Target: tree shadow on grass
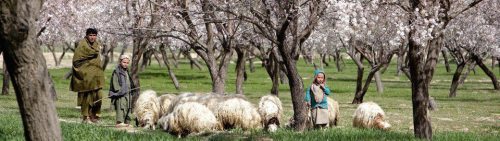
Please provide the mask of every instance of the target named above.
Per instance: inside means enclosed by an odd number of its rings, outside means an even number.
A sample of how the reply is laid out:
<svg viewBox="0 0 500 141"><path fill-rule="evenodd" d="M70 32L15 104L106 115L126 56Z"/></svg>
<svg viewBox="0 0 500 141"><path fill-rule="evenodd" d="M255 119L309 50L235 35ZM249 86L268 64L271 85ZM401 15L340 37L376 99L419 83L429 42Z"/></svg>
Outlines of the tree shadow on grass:
<svg viewBox="0 0 500 141"><path fill-rule="evenodd" d="M186 74L188 75L184 74L180 74L182 75L177 74L176 76L178 80L193 80L197 79L206 80L208 79L208 77L204 75L198 75Z"/></svg>
<svg viewBox="0 0 500 141"><path fill-rule="evenodd" d="M436 100L441 101L451 101L468 102L487 102L500 101L500 97L496 97L496 98L483 99L471 98L436 98Z"/></svg>
<svg viewBox="0 0 500 141"><path fill-rule="evenodd" d="M486 125L483 127L489 128L491 132L492 131L500 131L500 124L496 124L498 125Z"/></svg>

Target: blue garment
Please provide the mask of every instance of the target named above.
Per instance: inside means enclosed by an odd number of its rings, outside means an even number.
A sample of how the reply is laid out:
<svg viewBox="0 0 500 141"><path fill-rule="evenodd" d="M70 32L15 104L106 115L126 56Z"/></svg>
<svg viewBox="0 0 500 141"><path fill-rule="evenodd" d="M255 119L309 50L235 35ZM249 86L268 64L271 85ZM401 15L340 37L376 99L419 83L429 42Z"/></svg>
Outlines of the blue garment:
<svg viewBox="0 0 500 141"><path fill-rule="evenodd" d="M311 86L308 86L307 90L306 88L306 94L304 98L305 101L310 103L311 105L311 109L313 109L317 107L324 109L327 109L328 107L327 101L327 97L330 93L330 88L325 84L324 90L323 91L325 95L322 101L318 103L315 101L313 95L311 95ZM325 77L325 81L326 80L326 76L323 71L319 70L315 70L314 73L314 79L316 79L316 77L319 73L323 73ZM311 100L312 99L314 100Z"/></svg>

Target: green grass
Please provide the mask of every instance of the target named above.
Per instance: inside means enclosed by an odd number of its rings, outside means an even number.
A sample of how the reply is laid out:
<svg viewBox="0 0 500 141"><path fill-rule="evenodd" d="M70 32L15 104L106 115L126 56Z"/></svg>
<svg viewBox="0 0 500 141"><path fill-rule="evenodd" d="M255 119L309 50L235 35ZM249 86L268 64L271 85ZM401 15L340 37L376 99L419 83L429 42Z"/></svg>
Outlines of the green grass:
<svg viewBox="0 0 500 141"><path fill-rule="evenodd" d="M395 64L392 64L382 76L384 87L384 93L378 94L373 83L369 89L364 100L377 102L386 112L388 122L392 124L393 128L389 132L353 128L351 121L356 105L350 104L354 94L356 75L356 67L352 62L347 60L345 70L339 73L333 66L325 67L327 82L334 94L329 96L340 102L340 126L335 128L320 130L305 131L301 133L289 129L283 128L272 134L260 131L243 132L237 129L229 132L203 136L186 137L190 140L265 140L269 139L278 140L414 140L413 131L410 81L404 76L395 76ZM447 98L453 72L447 73L442 64L438 64L430 91L431 96L435 97L439 106L438 110L430 113L434 135L434 140L498 140L500 128L500 92L494 91L488 77L478 68L477 74L471 73L465 83L461 85L455 98ZM69 91L69 80L63 79L64 74L70 69L50 69L58 95L57 108L63 133L64 140L173 140L177 138L163 131L140 130L134 133L119 131L113 128L114 118L114 112L109 110L110 104L108 99L104 100L103 107L103 123L98 125L80 125L80 111L74 108L76 104L76 93ZM198 92L211 92L211 86L210 77L206 68L202 70L190 69L189 64L181 62L174 70L181 86L180 90L175 89L167 73L166 68L155 65L150 66L140 73L140 78L142 90L152 89L161 94L167 93ZM14 92L12 88L9 96L0 96L0 140L24 140L22 125ZM244 93L255 105L259 97L269 93L272 85L265 70L260 64L256 64L256 72L248 73L248 79L244 85ZM288 84L282 84L279 89L282 102L285 110L285 114L282 120L286 123L287 119L293 114ZM304 81L304 85L310 85L313 67L299 60L298 70ZM226 88L227 93L235 93L235 79L234 64L230 64ZM113 66L109 66L105 72L108 83ZM498 69L495 67L494 73L498 75ZM107 94L108 84L103 92Z"/></svg>

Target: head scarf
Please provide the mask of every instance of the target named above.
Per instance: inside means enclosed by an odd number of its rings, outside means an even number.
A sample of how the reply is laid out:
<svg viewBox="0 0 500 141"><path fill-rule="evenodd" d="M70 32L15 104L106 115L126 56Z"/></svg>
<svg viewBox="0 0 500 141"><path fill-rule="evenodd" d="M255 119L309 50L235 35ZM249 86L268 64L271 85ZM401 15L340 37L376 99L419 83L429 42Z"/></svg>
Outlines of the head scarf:
<svg viewBox="0 0 500 141"><path fill-rule="evenodd" d="M320 84L318 83L317 83L316 79L317 75L321 73L321 74L325 75L324 76L326 80L326 76L324 72L320 70L315 70L314 73L314 77L313 82L310 88L311 90L312 95L313 95L316 102L318 103L321 102L324 98L324 94L325 96L323 89L320 88Z"/></svg>

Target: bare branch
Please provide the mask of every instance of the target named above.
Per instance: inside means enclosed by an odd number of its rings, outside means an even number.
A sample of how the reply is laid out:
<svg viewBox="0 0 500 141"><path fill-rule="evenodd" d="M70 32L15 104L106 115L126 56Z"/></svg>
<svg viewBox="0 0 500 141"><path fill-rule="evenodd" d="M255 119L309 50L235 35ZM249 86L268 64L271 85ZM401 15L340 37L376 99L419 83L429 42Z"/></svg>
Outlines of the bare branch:
<svg viewBox="0 0 500 141"><path fill-rule="evenodd" d="M458 12L451 14L450 13L451 17L450 15L450 20L456 17L466 11L474 7L478 4L484 0L476 0L474 1L468 5L468 6L463 9L458 11Z"/></svg>

